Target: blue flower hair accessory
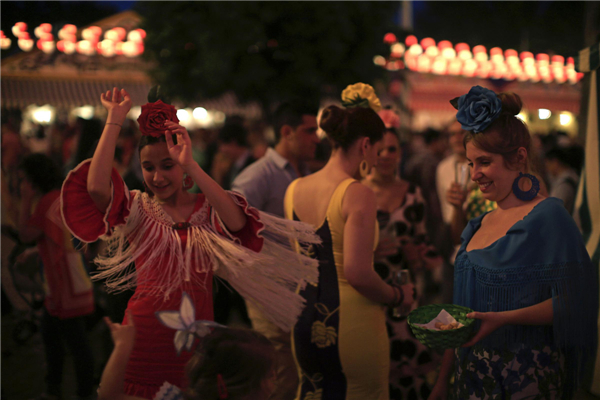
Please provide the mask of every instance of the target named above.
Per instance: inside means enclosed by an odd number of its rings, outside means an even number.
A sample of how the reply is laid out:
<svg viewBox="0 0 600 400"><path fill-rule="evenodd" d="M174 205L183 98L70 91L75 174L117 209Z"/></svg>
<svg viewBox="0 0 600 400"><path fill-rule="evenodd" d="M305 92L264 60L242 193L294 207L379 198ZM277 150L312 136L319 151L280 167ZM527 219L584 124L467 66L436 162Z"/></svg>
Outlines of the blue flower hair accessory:
<svg viewBox="0 0 600 400"><path fill-rule="evenodd" d="M195 337L203 337L210 333L212 328L224 326L212 321L204 320L195 321L195 309L192 301L189 295L184 291L182 295L182 300L179 311L157 311L155 314L162 324L172 329L177 329L174 339L174 343L178 356L184 348L190 352L194 341Z"/></svg>
<svg viewBox="0 0 600 400"><path fill-rule="evenodd" d="M500 98L491 90L478 85L471 88L468 93L452 100L449 102L458 110L456 117L461 124L462 129L475 132L476 133L484 131L500 114L502 109L502 104Z"/></svg>

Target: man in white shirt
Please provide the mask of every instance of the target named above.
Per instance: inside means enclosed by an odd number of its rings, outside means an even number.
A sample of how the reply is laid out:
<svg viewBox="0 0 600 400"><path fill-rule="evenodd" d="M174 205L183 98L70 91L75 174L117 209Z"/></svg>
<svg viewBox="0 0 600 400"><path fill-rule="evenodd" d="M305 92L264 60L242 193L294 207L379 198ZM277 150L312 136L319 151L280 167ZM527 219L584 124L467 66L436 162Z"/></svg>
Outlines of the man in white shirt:
<svg viewBox="0 0 600 400"><path fill-rule="evenodd" d="M460 164L467 164L466 151L463 142L464 135L466 131L462 130L460 123L454 120L445 130L449 136L449 142L452 153L438 164L436 172L436 186L444 222L448 225L451 223L453 206L447 201L446 196L447 192L450 188L451 184L456 181L456 166Z"/></svg>

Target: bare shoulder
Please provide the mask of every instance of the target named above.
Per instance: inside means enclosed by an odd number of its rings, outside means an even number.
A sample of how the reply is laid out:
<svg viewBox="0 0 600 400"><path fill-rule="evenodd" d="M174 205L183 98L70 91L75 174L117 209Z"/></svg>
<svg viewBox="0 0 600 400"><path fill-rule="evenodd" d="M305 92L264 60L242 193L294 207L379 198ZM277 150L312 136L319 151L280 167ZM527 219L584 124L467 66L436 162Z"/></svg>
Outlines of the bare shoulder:
<svg viewBox="0 0 600 400"><path fill-rule="evenodd" d="M368 212L376 209L376 196L372 189L365 185L359 182L355 182L349 185L343 200L343 209L346 214L358 211L364 211Z"/></svg>

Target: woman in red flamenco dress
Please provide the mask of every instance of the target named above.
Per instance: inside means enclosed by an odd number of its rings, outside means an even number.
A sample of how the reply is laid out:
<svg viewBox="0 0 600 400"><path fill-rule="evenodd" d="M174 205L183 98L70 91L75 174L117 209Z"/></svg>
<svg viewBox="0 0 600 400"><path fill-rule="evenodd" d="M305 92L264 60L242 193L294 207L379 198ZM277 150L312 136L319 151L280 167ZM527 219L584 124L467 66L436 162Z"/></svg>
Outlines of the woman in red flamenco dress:
<svg viewBox="0 0 600 400"><path fill-rule="evenodd" d="M310 226L295 224L261 213L250 207L241 195L224 190L204 172L192 158L191 141L185 128L179 124L174 107L159 100L142 106L142 113L138 120L142 134L139 148L146 192L130 191L112 165L119 132L132 103L127 91L114 89L101 95L102 104L108 111L107 121L93 158L82 163L69 173L63 185L61 197L61 210L65 224L76 237L87 243L102 239L108 242L107 254L95 260L101 271L94 279L105 279L109 290L117 291L137 287L127 306L136 323L135 345L125 371L124 394L138 398L152 399L165 381L179 387L185 387L184 368L192 353L177 354L173 342L173 331L156 319L155 312L177 309L184 291L191 296L196 311L195 320L213 320L212 287L213 273L226 280L244 297L261 307L274 323L287 330L294 324L303 306L302 298L295 293L296 285L317 280L317 270L313 260L296 253L284 243L288 238L308 242L318 242ZM192 194L187 191L195 183L200 187L202 194ZM186 335L180 335L174 341L186 340ZM180 344L191 351L191 343ZM128 268L135 261L135 272Z"/></svg>

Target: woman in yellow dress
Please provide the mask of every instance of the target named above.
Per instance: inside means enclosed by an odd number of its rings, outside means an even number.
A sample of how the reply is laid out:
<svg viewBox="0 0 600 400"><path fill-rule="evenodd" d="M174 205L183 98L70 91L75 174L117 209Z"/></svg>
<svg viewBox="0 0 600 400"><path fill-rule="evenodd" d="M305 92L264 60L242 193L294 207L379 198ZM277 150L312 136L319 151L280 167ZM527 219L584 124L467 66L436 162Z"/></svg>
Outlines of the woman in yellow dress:
<svg viewBox="0 0 600 400"><path fill-rule="evenodd" d="M286 217L312 224L322 240L322 246L302 249L319 260L319 281L317 285L307 285L299 291L306 300L306 306L292 333L292 345L300 376L300 384L296 398L300 400L333 399L388 399L389 367L389 342L386 329L385 305L395 306L412 303L413 285L394 286L386 284L373 269L373 251L377 244L376 199L373 191L356 180L365 176L376 161L385 126L373 109L361 105L373 105L374 91L369 85L356 84L359 90L351 96L358 107L342 109L335 106L325 108L319 125L327 134L333 145L333 152L327 164L319 172L292 182L287 191L285 201Z"/></svg>

